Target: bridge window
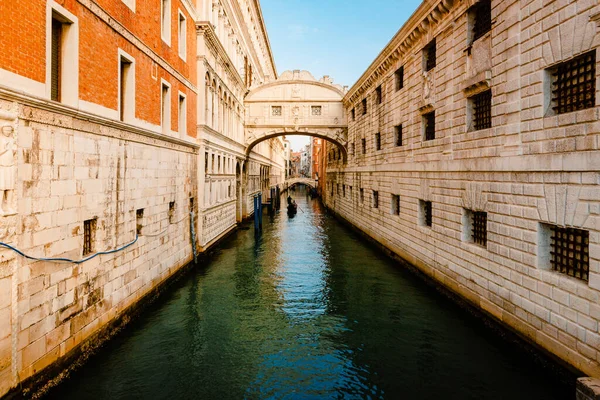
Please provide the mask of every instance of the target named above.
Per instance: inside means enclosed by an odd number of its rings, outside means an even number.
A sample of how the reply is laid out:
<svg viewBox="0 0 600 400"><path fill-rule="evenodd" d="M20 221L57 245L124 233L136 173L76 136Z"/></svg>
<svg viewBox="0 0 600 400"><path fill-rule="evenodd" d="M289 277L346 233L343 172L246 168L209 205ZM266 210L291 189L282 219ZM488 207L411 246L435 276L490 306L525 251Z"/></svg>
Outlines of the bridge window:
<svg viewBox="0 0 600 400"><path fill-rule="evenodd" d="M435 139L435 111L433 111L423 115L423 120L424 140L427 140L426 141Z"/></svg>
<svg viewBox="0 0 600 400"><path fill-rule="evenodd" d="M364 98L361 103L362 105L362 115L366 115L367 113L367 100L368 99Z"/></svg>
<svg viewBox="0 0 600 400"><path fill-rule="evenodd" d="M381 150L381 135L379 132L375 134L375 146L376 150Z"/></svg>
<svg viewBox="0 0 600 400"><path fill-rule="evenodd" d="M400 213L400 197L401 196L392 194L391 197L391 214L394 215L399 215Z"/></svg>
<svg viewBox="0 0 600 400"><path fill-rule="evenodd" d="M321 116L322 114L322 107L320 106L311 106L311 115L316 116Z"/></svg>
<svg viewBox="0 0 600 400"><path fill-rule="evenodd" d="M396 70L394 74L395 83L395 87L396 91L402 89L404 85L403 81L404 75L404 67L402 66Z"/></svg>
<svg viewBox="0 0 600 400"><path fill-rule="evenodd" d="M555 271L581 280L588 281L589 277L589 231L573 228L562 227L555 225L541 224L541 247L538 252L542 260L544 267L548 267Z"/></svg>
<svg viewBox="0 0 600 400"><path fill-rule="evenodd" d="M376 104L378 104L378 105L382 103L382 87L381 85L376 88Z"/></svg>
<svg viewBox="0 0 600 400"><path fill-rule="evenodd" d="M363 155L366 154L366 139L364 138L361 139L362 147L362 153Z"/></svg>
<svg viewBox="0 0 600 400"><path fill-rule="evenodd" d="M555 112L559 114L590 108L595 106L596 81L596 52L594 50L562 63L549 70L552 80L552 107Z"/></svg>
<svg viewBox="0 0 600 400"><path fill-rule="evenodd" d="M373 191L373 208L378 208L379 204L379 195L378 191Z"/></svg>
<svg viewBox="0 0 600 400"><path fill-rule="evenodd" d="M436 39L434 38L423 50L423 54L424 70L429 71L436 67Z"/></svg>
<svg viewBox="0 0 600 400"><path fill-rule="evenodd" d="M398 125L394 127L395 143L396 146L402 146L403 144L403 138L402 125Z"/></svg>
<svg viewBox="0 0 600 400"><path fill-rule="evenodd" d="M274 116L282 116L282 106L272 106L271 109L271 115Z"/></svg>
<svg viewBox="0 0 600 400"><path fill-rule="evenodd" d="M472 29L472 39L471 43L475 41L483 36L491 30L491 0L481 0L473 6L469 11L469 18L473 21L471 31Z"/></svg>
<svg viewBox="0 0 600 400"><path fill-rule="evenodd" d="M421 226L425 226L430 227L432 226L432 201L419 200L419 222Z"/></svg>

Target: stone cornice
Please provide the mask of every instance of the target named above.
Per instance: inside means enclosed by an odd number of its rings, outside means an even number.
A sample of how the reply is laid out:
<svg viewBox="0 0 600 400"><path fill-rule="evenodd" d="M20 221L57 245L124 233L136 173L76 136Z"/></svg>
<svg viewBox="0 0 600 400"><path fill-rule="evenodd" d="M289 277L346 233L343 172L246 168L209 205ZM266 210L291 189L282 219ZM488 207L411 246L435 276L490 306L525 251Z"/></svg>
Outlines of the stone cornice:
<svg viewBox="0 0 600 400"><path fill-rule="evenodd" d="M252 95L263 90L273 86L277 86L287 84L304 84L317 86L325 88L334 91L340 95L340 100L325 100L328 102L338 102L344 97L344 93L340 90L334 86L321 82L317 81L301 80L277 80L256 87L249 92L245 97L245 101L252 101L250 98ZM263 100L256 100L256 102L267 102L272 103L275 101ZM299 100L299 102L307 102L312 100L305 100ZM311 101L315 103L319 102L316 100ZM297 102L294 100L289 100L292 102Z"/></svg>
<svg viewBox="0 0 600 400"><path fill-rule="evenodd" d="M350 89L344 98L344 103L348 106L357 101L369 88L372 85L386 73L389 67L403 56L409 53L416 42L442 20L443 17L451 11L451 8L465 0L425 0L378 55L368 68L358 80Z"/></svg>
<svg viewBox="0 0 600 400"><path fill-rule="evenodd" d="M196 94L198 93L197 87L187 78L163 59L163 58L156 53L124 26L115 19L95 2L92 0L77 0L80 4L86 8L94 15L123 37L162 68L178 80Z"/></svg>
<svg viewBox="0 0 600 400"><path fill-rule="evenodd" d="M258 15L260 23L260 25L268 52L270 59L272 69L274 74L271 79L277 79L277 75L276 65L273 56L269 38L264 22L261 5L259 0L254 0Z"/></svg>
<svg viewBox="0 0 600 400"><path fill-rule="evenodd" d="M242 93L244 91L245 85L243 80L217 36L215 31L211 23L207 21L198 21L196 24L197 33L203 35L208 43L222 59L228 73L242 89ZM201 59L205 57L199 56L198 59ZM235 99L239 102L239 99Z"/></svg>
<svg viewBox="0 0 600 400"><path fill-rule="evenodd" d="M243 149L245 148L245 144L243 144L231 138L224 135L205 124L199 124L198 127L199 128L209 133L210 134L215 136L222 140L223 140L235 146L238 146ZM205 144L210 146L214 146L213 142L208 140L204 140L202 141L206 143Z"/></svg>
<svg viewBox="0 0 600 400"><path fill-rule="evenodd" d="M176 150L192 153L196 153L200 145L188 141L153 132L139 127L86 112L77 109L63 104L23 94L17 93L7 88L0 86L0 99L17 102L22 105L45 111L59 114L63 116L115 129L119 131L112 133L104 129L100 133L92 131L86 131L84 132L151 145L158 147L167 147ZM51 125L59 126L64 128L84 131L76 126L68 126L64 125L62 120L50 121L44 121L40 120L39 122ZM38 120L26 115L22 115L25 111L21 111L19 115L19 119L32 120ZM132 137L125 137L126 134L132 134Z"/></svg>

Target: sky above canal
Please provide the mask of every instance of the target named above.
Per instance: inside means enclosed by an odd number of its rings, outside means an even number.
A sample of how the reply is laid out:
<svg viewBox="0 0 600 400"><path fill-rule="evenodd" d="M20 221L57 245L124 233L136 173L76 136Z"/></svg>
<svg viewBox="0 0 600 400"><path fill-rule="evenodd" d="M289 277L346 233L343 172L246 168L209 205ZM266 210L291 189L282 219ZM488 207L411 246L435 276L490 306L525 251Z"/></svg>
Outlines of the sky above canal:
<svg viewBox="0 0 600 400"><path fill-rule="evenodd" d="M420 4L419 0L260 0L262 9L278 73L288 70L300 69L309 71L318 79L324 75L329 75L337 84L352 86L394 35ZM308 143L307 137L289 137L294 151L298 151L303 144Z"/></svg>

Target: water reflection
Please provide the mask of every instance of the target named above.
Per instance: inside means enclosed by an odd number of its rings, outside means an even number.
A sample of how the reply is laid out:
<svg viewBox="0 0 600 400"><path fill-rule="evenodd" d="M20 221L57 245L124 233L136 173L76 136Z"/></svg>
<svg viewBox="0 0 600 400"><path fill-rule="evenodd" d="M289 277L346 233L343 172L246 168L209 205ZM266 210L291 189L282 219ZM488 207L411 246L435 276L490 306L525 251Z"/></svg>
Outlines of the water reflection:
<svg viewBox="0 0 600 400"><path fill-rule="evenodd" d="M574 389L563 385L436 292L365 244L356 236L327 215L318 202L308 200L303 191L296 191L295 198L301 208L293 219L284 212L270 219L265 216L263 233L257 237L252 230L241 231L223 245L207 266L192 273L67 382L50 396L63 399L92 397L101 399L160 398L270 398L513 399L571 399Z"/></svg>

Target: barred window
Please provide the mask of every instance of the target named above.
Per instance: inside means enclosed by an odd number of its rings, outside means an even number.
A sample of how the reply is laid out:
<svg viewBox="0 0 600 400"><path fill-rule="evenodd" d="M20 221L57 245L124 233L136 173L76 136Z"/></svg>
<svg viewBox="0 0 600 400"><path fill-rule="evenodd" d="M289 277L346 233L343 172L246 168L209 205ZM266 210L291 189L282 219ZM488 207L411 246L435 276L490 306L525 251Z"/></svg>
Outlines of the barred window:
<svg viewBox="0 0 600 400"><path fill-rule="evenodd" d="M436 40L435 38L424 48L423 53L425 67L425 71L429 71L434 68L436 67Z"/></svg>
<svg viewBox="0 0 600 400"><path fill-rule="evenodd" d="M477 40L483 36L491 30L491 0L481 0L471 8L471 12L473 16L473 41Z"/></svg>
<svg viewBox="0 0 600 400"><path fill-rule="evenodd" d="M553 110L559 114L595 107L596 78L596 52L593 50L558 65L550 70L552 77L552 102Z"/></svg>
<svg viewBox="0 0 600 400"><path fill-rule="evenodd" d="M474 243L485 247L487 244L487 212L472 212L472 227L471 238Z"/></svg>
<svg viewBox="0 0 600 400"><path fill-rule="evenodd" d="M360 198L359 198L361 203L365 202L364 201L364 189L362 188L360 188Z"/></svg>
<svg viewBox="0 0 600 400"><path fill-rule="evenodd" d="M379 204L379 202L378 191L373 191L373 208L378 208Z"/></svg>
<svg viewBox="0 0 600 400"><path fill-rule="evenodd" d="M381 135L379 132L375 134L375 146L376 150L381 150Z"/></svg>
<svg viewBox="0 0 600 400"><path fill-rule="evenodd" d="M340 185L338 182L337 187L337 194L339 197L340 193Z"/></svg>
<svg viewBox="0 0 600 400"><path fill-rule="evenodd" d="M168 213L169 223L173 223L173 221L175 213L175 203L176 202L173 201L169 202L169 209Z"/></svg>
<svg viewBox="0 0 600 400"><path fill-rule="evenodd" d="M432 225L432 203L431 201L419 200L420 210L420 223L422 226L426 226L431 227Z"/></svg>
<svg viewBox="0 0 600 400"><path fill-rule="evenodd" d="M346 197L346 186L344 183L342 186L342 193L343 197Z"/></svg>
<svg viewBox="0 0 600 400"><path fill-rule="evenodd" d="M435 111L433 111L423 115L424 133L424 140L427 140L426 141L435 139Z"/></svg>
<svg viewBox="0 0 600 400"><path fill-rule="evenodd" d="M391 197L391 214L394 215L399 215L400 213L400 197L401 196L392 194Z"/></svg>
<svg viewBox="0 0 600 400"><path fill-rule="evenodd" d="M272 116L282 116L282 106L272 106Z"/></svg>
<svg viewBox="0 0 600 400"><path fill-rule="evenodd" d="M376 104L378 104L378 105L382 103L382 89L381 85L376 88Z"/></svg>
<svg viewBox="0 0 600 400"><path fill-rule="evenodd" d="M136 233L137 235L141 235L142 233L143 223L144 209L140 209L136 210Z"/></svg>
<svg viewBox="0 0 600 400"><path fill-rule="evenodd" d="M395 80L395 87L396 91L402 89L404 85L403 81L404 75L404 67L402 66L396 70L394 74Z"/></svg>
<svg viewBox="0 0 600 400"><path fill-rule="evenodd" d="M367 113L367 100L365 97L362 101L362 115L366 115Z"/></svg>
<svg viewBox="0 0 600 400"><path fill-rule="evenodd" d="M311 115L314 116L321 116L322 112L322 107L320 106L311 106Z"/></svg>
<svg viewBox="0 0 600 400"><path fill-rule="evenodd" d="M95 235L97 224L97 220L96 218L87 220L84 221L84 233L83 252L83 256L90 254L94 251L95 247Z"/></svg>
<svg viewBox="0 0 600 400"><path fill-rule="evenodd" d="M351 113L351 118L353 122L355 119L355 108L352 108Z"/></svg>
<svg viewBox="0 0 600 400"><path fill-rule="evenodd" d="M552 269L561 273L586 281L589 279L589 231L572 228L565 228L553 225L549 227L551 232L550 243L550 263Z"/></svg>
<svg viewBox="0 0 600 400"><path fill-rule="evenodd" d="M361 138L362 146L362 154L366 154L366 140L364 137L362 140Z"/></svg>
<svg viewBox="0 0 600 400"><path fill-rule="evenodd" d="M398 125L394 127L395 135L395 145L398 146L402 146L403 144L403 137L402 125Z"/></svg>
<svg viewBox="0 0 600 400"><path fill-rule="evenodd" d="M472 104L472 109L473 125L475 130L478 130L491 128L492 124L491 105L491 89L476 95L471 98Z"/></svg>

